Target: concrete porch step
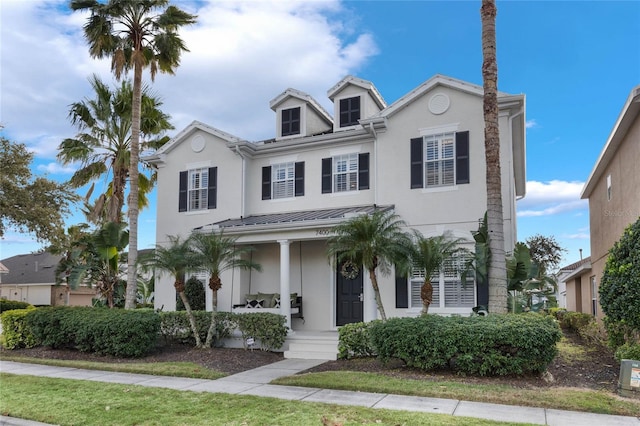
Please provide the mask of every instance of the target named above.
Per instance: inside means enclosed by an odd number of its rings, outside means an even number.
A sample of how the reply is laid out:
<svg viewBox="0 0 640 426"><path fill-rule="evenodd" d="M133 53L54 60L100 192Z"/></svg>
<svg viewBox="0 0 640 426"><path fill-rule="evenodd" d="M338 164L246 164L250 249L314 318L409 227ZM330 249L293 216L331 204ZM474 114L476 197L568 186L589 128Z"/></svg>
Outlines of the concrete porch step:
<svg viewBox="0 0 640 426"><path fill-rule="evenodd" d="M338 351L338 341L337 334L325 336L312 335L302 336L290 336L288 350L284 352L284 358L315 359L324 360L336 360Z"/></svg>

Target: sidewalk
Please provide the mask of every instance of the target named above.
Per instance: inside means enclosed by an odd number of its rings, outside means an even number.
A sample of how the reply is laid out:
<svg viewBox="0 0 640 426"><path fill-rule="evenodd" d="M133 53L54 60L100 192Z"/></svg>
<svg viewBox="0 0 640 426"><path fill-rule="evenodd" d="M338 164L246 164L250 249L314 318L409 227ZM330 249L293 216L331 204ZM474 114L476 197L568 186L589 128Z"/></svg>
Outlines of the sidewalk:
<svg viewBox="0 0 640 426"><path fill-rule="evenodd" d="M414 411L462 416L499 421L561 426L640 426L640 418L506 405L433 398L373 393L274 385L267 384L276 378L293 375L324 362L318 360L286 359L279 362L216 380L196 379L110 372L0 361L0 371L5 373L106 382L175 389L184 391L211 392L272 397L281 399L410 411ZM41 423L0 416L0 425L31 426L44 425Z"/></svg>

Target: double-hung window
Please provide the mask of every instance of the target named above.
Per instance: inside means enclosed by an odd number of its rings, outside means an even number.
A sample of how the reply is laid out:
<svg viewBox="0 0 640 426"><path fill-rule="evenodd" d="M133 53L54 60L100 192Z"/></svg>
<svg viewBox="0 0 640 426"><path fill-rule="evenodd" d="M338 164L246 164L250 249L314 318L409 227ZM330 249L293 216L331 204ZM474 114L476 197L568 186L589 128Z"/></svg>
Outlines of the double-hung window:
<svg viewBox="0 0 640 426"><path fill-rule="evenodd" d="M291 198L294 197L304 196L304 186L305 162L284 162L262 167L262 200Z"/></svg>
<svg viewBox="0 0 640 426"><path fill-rule="evenodd" d="M469 156L469 131L463 132L449 132L429 134L415 139L411 139L410 154L411 159L410 164L411 188L431 188L451 186L470 183Z"/></svg>
<svg viewBox="0 0 640 426"><path fill-rule="evenodd" d="M369 189L369 153L350 153L322 159L322 193L345 192Z"/></svg>
<svg viewBox="0 0 640 426"><path fill-rule="evenodd" d="M210 167L206 168L194 168L179 173L179 212L196 211L216 208L217 200L217 167Z"/></svg>
<svg viewBox="0 0 640 426"><path fill-rule="evenodd" d="M465 263L469 260L467 256L459 255L444 262L443 266L431 276L431 283L433 287L433 296L430 308L470 308L475 306L475 283L469 275L465 283L462 282L460 270L461 272L464 268ZM421 288L424 283L425 274L424 270L414 267L410 276L410 308L422 308L421 292Z"/></svg>

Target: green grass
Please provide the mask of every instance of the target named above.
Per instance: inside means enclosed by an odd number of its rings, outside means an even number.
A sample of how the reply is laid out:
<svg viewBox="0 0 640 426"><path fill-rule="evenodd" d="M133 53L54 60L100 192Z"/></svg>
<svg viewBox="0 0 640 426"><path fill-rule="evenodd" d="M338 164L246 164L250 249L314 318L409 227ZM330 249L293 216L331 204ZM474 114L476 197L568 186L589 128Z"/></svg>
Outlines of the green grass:
<svg viewBox="0 0 640 426"><path fill-rule="evenodd" d="M584 362L588 360L588 356L589 350L583 346L574 344L570 342L564 337L557 343L558 355L565 363L572 364L580 362Z"/></svg>
<svg viewBox="0 0 640 426"><path fill-rule="evenodd" d="M29 376L22 376L0 373L0 412L5 415L54 424L111 425L239 425L247 426L262 425L387 425L391 426L410 425L432 425L436 426L459 425L499 425L504 423L438 414L431 414L280 400L269 398L183 391L137 386Z"/></svg>
<svg viewBox="0 0 640 426"><path fill-rule="evenodd" d="M272 382L274 384L372 392L429 397L445 398L513 405L519 405L598 413L637 416L640 411L640 401L624 400L610 393L600 391L563 388L543 388L527 389L495 384L475 384L447 381L429 381L401 379L373 373L340 371L314 373L280 378Z"/></svg>
<svg viewBox="0 0 640 426"><path fill-rule="evenodd" d="M195 363L187 362L128 363L108 363L87 361L69 360L47 359L33 358L9 355L5 353L1 353L0 359L8 361L22 362L46 365L76 368L93 370L97 370L166 376L183 377L205 379L217 379L226 376L227 374L211 370Z"/></svg>

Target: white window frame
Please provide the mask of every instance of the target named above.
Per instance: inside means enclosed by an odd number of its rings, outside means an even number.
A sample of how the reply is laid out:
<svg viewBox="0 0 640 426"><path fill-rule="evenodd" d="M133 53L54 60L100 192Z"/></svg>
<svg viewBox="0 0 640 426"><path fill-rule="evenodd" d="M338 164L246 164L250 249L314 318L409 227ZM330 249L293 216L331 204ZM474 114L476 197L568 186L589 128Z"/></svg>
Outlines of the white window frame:
<svg viewBox="0 0 640 426"><path fill-rule="evenodd" d="M440 271L436 271L432 276L431 281L433 288L433 299L429 309L456 310L469 310L477 305L477 298L475 280L471 273L467 278L466 286L462 285L460 273L455 272L463 269L459 263L458 268L453 268L453 262L467 262L468 258L463 255L460 255L445 263L445 267ZM409 282L409 307L415 309L422 308L422 303L420 295L420 291L424 281L424 270L413 267ZM456 297L465 299L467 303L455 303L451 301L451 298L447 298L447 294L451 294L453 288Z"/></svg>
<svg viewBox="0 0 640 426"><path fill-rule="evenodd" d="M607 192L607 200L610 201L612 197L612 181L610 173L606 178Z"/></svg>
<svg viewBox="0 0 640 426"><path fill-rule="evenodd" d="M358 177L359 171L359 153L350 153L332 157L332 177L333 193L357 191L359 187Z"/></svg>
<svg viewBox="0 0 640 426"><path fill-rule="evenodd" d="M455 186L456 179L456 152L455 148L456 142L456 132L446 132L444 133L435 133L423 136L423 166L424 188L431 188Z"/></svg>
<svg viewBox="0 0 640 426"><path fill-rule="evenodd" d="M208 168L198 168L188 170L188 184L187 207L188 211L193 211L206 210L208 207L208 187L209 183Z"/></svg>
<svg viewBox="0 0 640 426"><path fill-rule="evenodd" d="M597 316L598 310L597 308L598 304L597 298L598 290L596 280L596 276L591 276L590 279L591 292L592 306L592 315Z"/></svg>
<svg viewBox="0 0 640 426"><path fill-rule="evenodd" d="M280 163L271 165L272 176L271 177L271 198L274 199L293 198L295 195L295 162L288 162L284 163Z"/></svg>

